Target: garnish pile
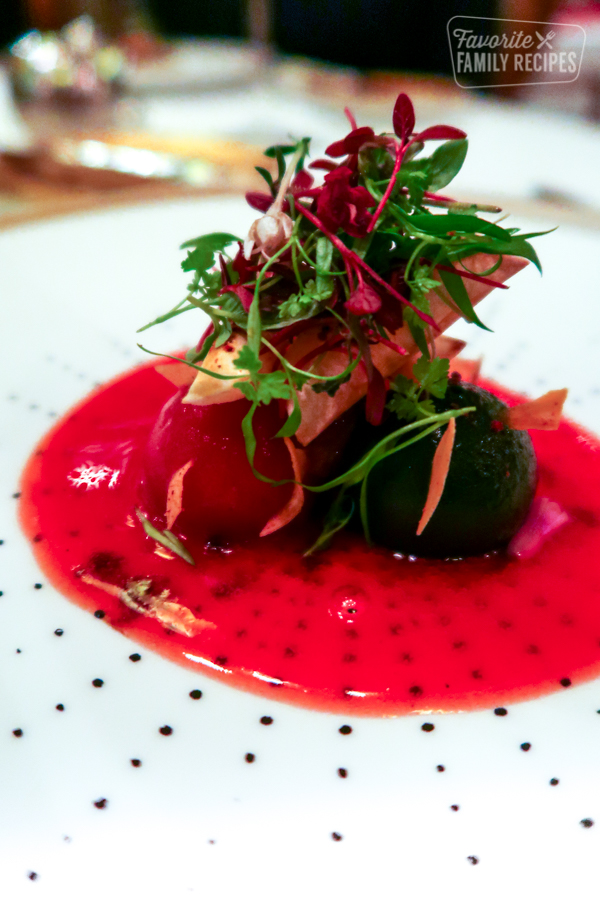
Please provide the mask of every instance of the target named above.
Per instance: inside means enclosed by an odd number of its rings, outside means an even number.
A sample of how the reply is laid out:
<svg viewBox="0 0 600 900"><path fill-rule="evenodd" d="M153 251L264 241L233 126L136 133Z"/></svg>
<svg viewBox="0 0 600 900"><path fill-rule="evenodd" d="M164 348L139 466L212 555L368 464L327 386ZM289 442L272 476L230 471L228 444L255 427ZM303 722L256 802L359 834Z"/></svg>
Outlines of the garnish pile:
<svg viewBox="0 0 600 900"><path fill-rule="evenodd" d="M405 94L399 94L393 112L393 132L376 135L370 127L358 127L349 110L350 133L327 148L325 158L309 162L309 138L264 151L278 169L257 168L266 183L265 193L247 193L249 205L261 212L244 241L227 233L208 234L184 243L188 253L181 267L192 275L186 298L142 330L196 308L207 314L212 322L200 340L178 363L190 371L178 383L190 386L184 402L201 405L247 398L248 407L241 424L247 457L256 478L274 485L284 484L255 467L256 442L255 411L274 402L288 410L276 437L285 439L292 455L296 488L319 492L335 491L316 547L321 546L358 511L368 540L367 478L376 463L447 425L446 432L454 436L455 420L473 411L473 406L439 409L447 391L450 363L458 342L439 336L458 316L484 329L473 304L521 267L515 256L541 267L529 239L538 234L523 234L482 217L480 213L499 213L500 209L459 202L441 192L461 169L467 152L466 134L443 124L416 131L413 105ZM317 483L300 463L302 449L363 397L366 424L377 427L386 420L385 434L329 481ZM430 517L437 499L429 496ZM319 184L312 172L325 173Z"/></svg>

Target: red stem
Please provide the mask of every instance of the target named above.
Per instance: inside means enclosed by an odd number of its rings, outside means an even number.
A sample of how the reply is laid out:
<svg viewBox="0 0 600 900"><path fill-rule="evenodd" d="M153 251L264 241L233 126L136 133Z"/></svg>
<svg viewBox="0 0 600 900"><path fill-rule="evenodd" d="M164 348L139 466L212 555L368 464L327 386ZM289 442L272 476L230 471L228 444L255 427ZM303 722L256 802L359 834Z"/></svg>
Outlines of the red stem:
<svg viewBox="0 0 600 900"><path fill-rule="evenodd" d="M468 280L473 280L495 288L508 289L508 285L496 281L487 277L449 266L437 264L436 269L444 271L459 275L459 276Z"/></svg>
<svg viewBox="0 0 600 900"><path fill-rule="evenodd" d="M432 317L418 309L399 293L370 267L366 264L364 260L346 246L338 237L328 230L316 216L300 203L296 208L330 240L343 257L345 262L351 260L354 266L362 268L375 281L383 286L388 293L413 310L421 320L439 332L439 327Z"/></svg>
<svg viewBox="0 0 600 900"><path fill-rule="evenodd" d="M399 172L404 154L403 148L399 145L396 145L396 157L392 174L385 192L372 218L367 230L369 234L374 229L376 222L384 208L394 188L396 176Z"/></svg>
<svg viewBox="0 0 600 900"><path fill-rule="evenodd" d="M348 107L344 107L344 112L351 126L352 131L357 130L357 124L354 116Z"/></svg>

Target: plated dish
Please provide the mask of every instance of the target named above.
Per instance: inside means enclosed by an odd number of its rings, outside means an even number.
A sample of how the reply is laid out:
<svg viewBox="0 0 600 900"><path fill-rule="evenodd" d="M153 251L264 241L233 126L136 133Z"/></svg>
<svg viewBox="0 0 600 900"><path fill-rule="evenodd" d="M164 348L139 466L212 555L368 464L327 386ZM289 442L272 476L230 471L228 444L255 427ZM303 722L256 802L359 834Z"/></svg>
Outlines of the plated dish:
<svg viewBox="0 0 600 900"><path fill-rule="evenodd" d="M243 240L219 231L188 241L183 270L192 276L186 298L150 326L202 310L212 323L184 355L131 372L84 401L35 451L22 481L21 519L42 566L58 588L118 629L175 660L251 690L321 709L387 715L433 708L447 711L493 705L563 687L596 674L599 664L595 577L585 562L596 554L599 483L596 440L559 419L567 390L551 390L535 401L524 401L480 380L479 366L458 356L464 344L443 334L458 317L485 330L474 305L530 262L542 269L529 234L482 217L486 211L439 193L461 168L467 149L466 134L445 124L418 131L411 101L401 93L393 110L393 133L378 135L350 118L351 131L309 166L327 173L319 186L308 169L309 139L266 151L278 163L276 176L261 168L269 193L248 195L249 204L262 212ZM527 646L516 646L510 636L515 615L534 599ZM557 618L569 580L580 600ZM528 428L543 432L532 444ZM442 142L428 156L428 142ZM570 642L562 636L568 618Z"/></svg>
<svg viewBox="0 0 600 900"><path fill-rule="evenodd" d="M224 230L243 235L256 217L241 199L221 198L87 215L22 228L0 235L3 291L14 302L4 308L5 366L2 414L12 439L2 446L3 557L0 670L3 771L0 792L9 816L2 817L2 886L10 897L81 897L82 891L127 889L150 896L201 896L212 888L224 897L298 898L322 890L358 897L375 888L385 897L391 886L428 899L454 888L467 898L535 895L559 898L590 888L597 864L599 687L593 680L528 702L507 704L505 716L486 708L469 714L358 718L347 712L318 713L233 688L148 652L56 592L36 563L15 519L19 475L27 455L52 422L51 414L63 414L98 382L105 383L145 355L132 355L133 333L148 317L160 315L173 291L181 255L175 247L193 234ZM599 386L588 363L598 351L599 325L586 271L565 267L565 259L595 256L598 238L582 230L565 228L543 238L544 280L525 269L510 292L491 294L483 307L491 335L463 325L453 335L468 340L472 358L485 353L485 375L534 397L558 385L570 385L568 414L596 432L600 429ZM183 347L190 338L182 316L148 346ZM563 315L565 296L577 296L586 331ZM514 642L527 646L527 615L514 619ZM527 231L545 230L552 222L519 223ZM524 328L518 337L512 328L516 309Z"/></svg>

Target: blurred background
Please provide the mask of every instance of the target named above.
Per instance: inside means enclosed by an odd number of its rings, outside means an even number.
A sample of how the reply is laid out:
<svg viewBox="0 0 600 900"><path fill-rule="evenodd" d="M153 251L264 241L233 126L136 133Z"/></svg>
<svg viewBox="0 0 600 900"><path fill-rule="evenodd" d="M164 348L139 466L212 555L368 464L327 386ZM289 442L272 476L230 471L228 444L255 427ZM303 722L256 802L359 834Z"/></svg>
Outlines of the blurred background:
<svg viewBox="0 0 600 900"><path fill-rule="evenodd" d="M445 121L466 129L473 147L455 186L462 199L505 204L517 213L600 227L600 2L579 0L311 0L99 0L2 0L0 27L0 226L100 205L225 192L240 192L258 185L254 166L263 162L262 147L312 134L314 156L348 130L342 109L349 105L360 123L389 131L393 101L400 90L411 94L421 126ZM579 25L586 42L578 77L558 83L541 73L531 85L525 72L507 86L501 73L463 88L455 82L447 28L454 16L518 20L524 33L535 34L541 23L556 23L552 38L555 51L569 51L569 31L556 26Z"/></svg>

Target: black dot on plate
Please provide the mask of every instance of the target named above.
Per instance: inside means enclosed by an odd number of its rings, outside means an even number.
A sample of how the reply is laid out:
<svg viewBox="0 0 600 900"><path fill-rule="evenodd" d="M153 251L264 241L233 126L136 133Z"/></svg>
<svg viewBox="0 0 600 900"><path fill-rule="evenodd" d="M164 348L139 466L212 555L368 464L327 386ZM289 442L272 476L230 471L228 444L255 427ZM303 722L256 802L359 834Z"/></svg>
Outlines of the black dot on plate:
<svg viewBox="0 0 600 900"><path fill-rule="evenodd" d="M64 711L65 709L65 708L64 704L60 703L55 706L56 710L60 711Z"/></svg>
<svg viewBox="0 0 600 900"><path fill-rule="evenodd" d="M34 871L29 871L27 877L32 881L33 881L37 880L39 876L37 875L39 874Z"/></svg>
<svg viewBox="0 0 600 900"><path fill-rule="evenodd" d="M15 728L12 733L15 737L20 738L23 736L23 730L20 728Z"/></svg>
<svg viewBox="0 0 600 900"><path fill-rule="evenodd" d="M108 804L108 800L105 798L99 798L98 800L94 801L93 802L94 807L98 809L104 809L106 808Z"/></svg>
<svg viewBox="0 0 600 900"><path fill-rule="evenodd" d="M338 776L343 779L347 778L348 774L348 772L346 768L340 767L337 771Z"/></svg>
<svg viewBox="0 0 600 900"><path fill-rule="evenodd" d="M198 689L194 689L188 693L191 699L197 700L202 698L202 691Z"/></svg>
<svg viewBox="0 0 600 900"><path fill-rule="evenodd" d="M141 659L141 655L138 653L133 653L129 655L129 660L133 662L139 662Z"/></svg>
<svg viewBox="0 0 600 900"><path fill-rule="evenodd" d="M57 628L56 630L55 628L54 634L57 636L61 636L64 634L64 630L61 628Z"/></svg>
<svg viewBox="0 0 600 900"><path fill-rule="evenodd" d="M17 648L15 652L18 654L21 654L22 652L20 648Z"/></svg>
<svg viewBox="0 0 600 900"><path fill-rule="evenodd" d="M106 615L105 611L101 609L98 609L94 611L94 616L99 619L103 619Z"/></svg>
<svg viewBox="0 0 600 900"><path fill-rule="evenodd" d="M255 760L255 754L253 753L249 752L245 754L245 761L248 763L253 763Z"/></svg>
<svg viewBox="0 0 600 900"><path fill-rule="evenodd" d="M142 763L140 759L136 758L132 758L130 761L132 767L137 768L141 767Z"/></svg>
<svg viewBox="0 0 600 900"><path fill-rule="evenodd" d="M344 838L343 837L340 833L336 832L331 832L331 837L334 841L338 842L342 840Z"/></svg>
<svg viewBox="0 0 600 900"><path fill-rule="evenodd" d="M549 782L550 785L555 786L559 784L559 779L557 778L551 778Z"/></svg>
<svg viewBox="0 0 600 900"><path fill-rule="evenodd" d="M567 677L560 679L560 682L561 686L566 688L571 686L572 682L570 681L572 680Z"/></svg>
<svg viewBox="0 0 600 900"><path fill-rule="evenodd" d="M594 824L594 820L593 820L589 818L585 818L580 821L581 826L587 829L592 827Z"/></svg>
<svg viewBox="0 0 600 900"><path fill-rule="evenodd" d="M435 728L434 724L432 723L425 723L421 726L421 730L425 732L432 732Z"/></svg>
<svg viewBox="0 0 600 900"><path fill-rule="evenodd" d="M339 729L339 733L343 735L348 735L352 733L352 727L348 725L342 725Z"/></svg>
<svg viewBox="0 0 600 900"><path fill-rule="evenodd" d="M35 583L34 585L34 589L38 590L42 589L43 586L42 583Z"/></svg>
<svg viewBox="0 0 600 900"><path fill-rule="evenodd" d="M525 752L528 752L531 748L531 743L527 742L523 742L520 746L520 749Z"/></svg>
<svg viewBox="0 0 600 900"><path fill-rule="evenodd" d="M460 808L458 804L452 804L449 808L453 811L459 811Z"/></svg>
<svg viewBox="0 0 600 900"><path fill-rule="evenodd" d="M494 714L497 716L502 717L507 715L507 709L502 707L499 707L494 709Z"/></svg>
<svg viewBox="0 0 600 900"><path fill-rule="evenodd" d="M260 720L260 723L267 726L272 724L274 719L270 716L262 716Z"/></svg>
<svg viewBox="0 0 600 900"><path fill-rule="evenodd" d="M96 688L101 688L104 684L104 683L103 679L99 678L95 678L94 680L93 678L92 685Z"/></svg>
<svg viewBox="0 0 600 900"><path fill-rule="evenodd" d="M468 862L472 865L477 865L479 862L479 858L476 856L472 855L467 857Z"/></svg>
<svg viewBox="0 0 600 900"><path fill-rule="evenodd" d="M439 772L444 772L445 770L445 766L440 764L439 763L436 767L436 770Z"/></svg>
<svg viewBox="0 0 600 900"><path fill-rule="evenodd" d="M168 725L165 725L161 727L160 726L159 731L161 735L167 736L172 735L173 731L172 727Z"/></svg>

